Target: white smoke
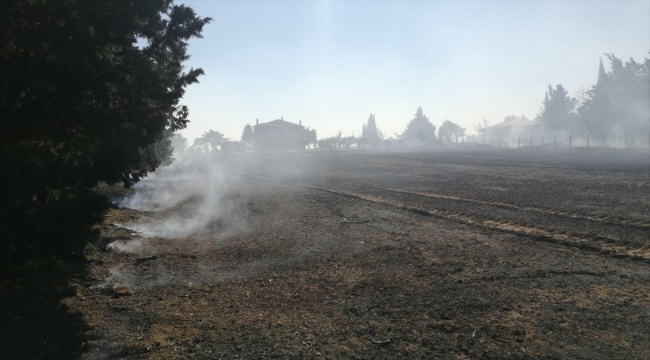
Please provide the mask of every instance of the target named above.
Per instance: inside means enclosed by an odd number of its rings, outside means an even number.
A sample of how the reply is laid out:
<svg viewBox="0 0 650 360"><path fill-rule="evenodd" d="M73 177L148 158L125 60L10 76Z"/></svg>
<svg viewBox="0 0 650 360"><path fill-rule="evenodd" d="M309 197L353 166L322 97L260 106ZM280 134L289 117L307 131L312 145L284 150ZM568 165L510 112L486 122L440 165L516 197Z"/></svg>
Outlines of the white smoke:
<svg viewBox="0 0 650 360"><path fill-rule="evenodd" d="M222 163L212 158L186 158L176 161L169 167L161 168L153 173L136 188L136 193L119 201L118 205L123 207L154 212L152 216L146 216L141 220L123 225L124 227L137 232L143 237L172 238L183 239L203 231L212 222L228 215L232 208L231 202L227 200L228 188L235 183L236 175Z"/></svg>
<svg viewBox="0 0 650 360"><path fill-rule="evenodd" d="M127 241L119 240L115 241L108 245L108 250L113 250L118 252L129 253L143 253L144 245L142 239L134 239Z"/></svg>

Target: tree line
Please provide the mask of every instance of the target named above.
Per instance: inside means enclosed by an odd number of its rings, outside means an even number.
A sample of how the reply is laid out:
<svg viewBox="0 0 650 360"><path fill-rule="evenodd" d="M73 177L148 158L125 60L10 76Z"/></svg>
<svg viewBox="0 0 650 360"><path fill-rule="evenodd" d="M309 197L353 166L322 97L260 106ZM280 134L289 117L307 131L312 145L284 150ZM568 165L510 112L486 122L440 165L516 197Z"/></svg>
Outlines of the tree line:
<svg viewBox="0 0 650 360"><path fill-rule="evenodd" d="M393 141L397 144L402 145L405 143L425 145L445 142L449 142L453 139L464 136L466 129L455 123L449 120L444 120L439 129L432 124L429 118L424 113L421 107L418 107L414 116L408 123L404 131L400 134L394 134ZM357 137L353 136L342 137L340 131L337 136L325 138L318 141L319 148L325 149L359 147L378 147L385 146L390 139L386 139L384 134L377 126L375 115L371 114L366 124L363 125L361 136Z"/></svg>
<svg viewBox="0 0 650 360"><path fill-rule="evenodd" d="M542 126L544 131L553 132L563 131L575 134L587 133L606 141L608 136L617 135L627 132L633 141L640 141L650 133L650 59L646 58L641 64L631 58L624 62L613 54L604 54L610 63L610 70L606 71L601 58L599 65L597 81L589 90L579 89L574 96L570 96L562 84L554 86L548 85L542 105L536 119Z"/></svg>

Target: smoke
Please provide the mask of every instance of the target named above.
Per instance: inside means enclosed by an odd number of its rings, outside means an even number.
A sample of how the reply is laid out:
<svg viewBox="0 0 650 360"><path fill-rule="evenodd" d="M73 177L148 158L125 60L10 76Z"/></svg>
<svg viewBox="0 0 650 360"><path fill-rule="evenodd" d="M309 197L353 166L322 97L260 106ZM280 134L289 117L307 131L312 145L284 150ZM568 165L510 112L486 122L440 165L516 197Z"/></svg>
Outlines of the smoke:
<svg viewBox="0 0 650 360"><path fill-rule="evenodd" d="M144 249L144 245L142 239L135 239L127 241L118 240L111 243L107 246L108 249L120 252L127 253L143 253Z"/></svg>
<svg viewBox="0 0 650 360"><path fill-rule="evenodd" d="M201 232L215 221L230 216L233 209L233 203L228 197L231 186L236 183L237 173L231 170L225 163L214 158L203 157L199 158L183 157L167 167L158 169L136 187L136 191L134 195L126 197L118 201L118 206L150 212L137 221L121 225L126 228L134 231L145 237L168 238L183 239ZM115 244L116 250L129 252L137 251L141 244Z"/></svg>
<svg viewBox="0 0 650 360"><path fill-rule="evenodd" d="M109 270L109 274L104 280L104 281L92 287L94 289L104 289L108 287L113 287L119 285L127 286L131 288L135 286L134 277L118 268L112 268Z"/></svg>

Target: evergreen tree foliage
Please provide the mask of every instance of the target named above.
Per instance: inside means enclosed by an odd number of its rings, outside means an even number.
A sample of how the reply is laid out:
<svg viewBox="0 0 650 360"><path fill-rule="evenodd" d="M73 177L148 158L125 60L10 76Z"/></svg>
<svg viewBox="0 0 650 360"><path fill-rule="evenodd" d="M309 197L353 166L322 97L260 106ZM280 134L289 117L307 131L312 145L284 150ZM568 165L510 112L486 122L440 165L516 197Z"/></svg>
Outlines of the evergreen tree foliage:
<svg viewBox="0 0 650 360"><path fill-rule="evenodd" d="M625 63L612 54L606 54L612 69L607 73L601 59L599 66L599 71L596 83L587 93L587 99L579 109L578 113L588 131L598 137L606 139L608 135L617 134L628 132L632 135L643 136L648 134L650 123L650 59L645 59L645 63L638 63L632 59Z"/></svg>
<svg viewBox="0 0 650 360"><path fill-rule="evenodd" d="M368 138L378 138L378 129L376 124L375 115L371 114L370 115L367 125L367 134L366 134Z"/></svg>
<svg viewBox="0 0 650 360"><path fill-rule="evenodd" d="M414 117L408 124L403 134L403 137L405 140L414 141L416 140L423 143L430 143L435 141L436 135L435 137L436 128L429 120L429 119L423 112L422 108L419 106Z"/></svg>
<svg viewBox="0 0 650 360"><path fill-rule="evenodd" d="M91 224L99 220L108 203L91 190L100 182L130 186L171 157L171 134L187 125L190 110L179 102L187 86L198 81L202 69L185 69L183 64L190 57L187 53L188 40L200 36L202 29L211 19L198 17L190 7L175 4L170 0L129 1L125 0L101 0L39 1L9 0L4 2L0 18L0 108L3 129L0 133L0 184L3 188L0 198L0 232L2 236L3 262L48 255L78 254Z"/></svg>
<svg viewBox="0 0 650 360"><path fill-rule="evenodd" d="M360 142L365 145L375 145L379 143L383 137L383 133L377 128L375 116L376 115L370 114L367 124L363 124L362 134Z"/></svg>
<svg viewBox="0 0 650 360"><path fill-rule="evenodd" d="M254 132L253 127L249 124L247 124L244 128L241 138L241 141L247 144L251 144L253 140Z"/></svg>
<svg viewBox="0 0 650 360"><path fill-rule="evenodd" d="M549 83L541 109L536 119L543 127L546 131L556 131L560 130L575 131L580 127L575 109L578 100L570 96L564 87L560 84L556 85L555 90Z"/></svg>

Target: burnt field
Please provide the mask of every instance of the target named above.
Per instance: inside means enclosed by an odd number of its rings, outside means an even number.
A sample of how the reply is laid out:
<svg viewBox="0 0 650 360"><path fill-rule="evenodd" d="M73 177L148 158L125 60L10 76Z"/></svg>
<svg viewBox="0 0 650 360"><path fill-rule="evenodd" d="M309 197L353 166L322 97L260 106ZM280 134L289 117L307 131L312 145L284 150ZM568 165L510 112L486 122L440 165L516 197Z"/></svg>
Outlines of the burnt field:
<svg viewBox="0 0 650 360"><path fill-rule="evenodd" d="M214 161L223 171L217 214L196 210L203 205L199 191L172 206L143 210L115 208L110 213L88 257L88 273L70 283L60 311L83 320L68 344L30 347L4 346L1 351L32 357L228 359L233 358L501 358L642 359L650 356L650 161L649 152L596 149L549 151L516 150L415 152L343 151L225 157ZM203 216L200 229L180 237L168 232L134 232L127 223L148 223L154 231L170 226L170 219L189 221ZM40 342L60 338L41 329L35 335ZM11 325L28 335L30 327L11 317ZM28 312L27 305L14 304L18 312Z"/></svg>

